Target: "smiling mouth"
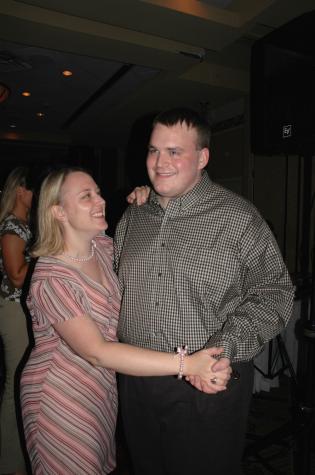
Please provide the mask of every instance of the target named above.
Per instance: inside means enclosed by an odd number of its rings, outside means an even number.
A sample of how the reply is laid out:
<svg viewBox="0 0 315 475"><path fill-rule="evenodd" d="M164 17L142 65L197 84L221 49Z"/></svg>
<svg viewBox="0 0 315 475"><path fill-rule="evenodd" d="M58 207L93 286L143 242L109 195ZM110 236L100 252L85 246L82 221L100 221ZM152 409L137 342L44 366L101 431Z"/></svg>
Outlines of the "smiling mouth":
<svg viewBox="0 0 315 475"><path fill-rule="evenodd" d="M155 174L159 177L166 178L174 176L174 174L172 173L162 173L158 172Z"/></svg>

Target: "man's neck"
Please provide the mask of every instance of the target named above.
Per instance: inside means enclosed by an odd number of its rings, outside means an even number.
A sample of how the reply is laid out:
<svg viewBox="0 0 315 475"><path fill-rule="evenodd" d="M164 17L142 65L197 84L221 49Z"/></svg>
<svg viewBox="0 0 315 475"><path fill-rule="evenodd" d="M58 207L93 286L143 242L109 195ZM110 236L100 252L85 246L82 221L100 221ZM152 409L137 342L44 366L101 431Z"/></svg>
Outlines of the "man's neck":
<svg viewBox="0 0 315 475"><path fill-rule="evenodd" d="M163 209L167 209L166 208L170 200L170 198L161 196L159 195L157 195L158 201L160 205Z"/></svg>

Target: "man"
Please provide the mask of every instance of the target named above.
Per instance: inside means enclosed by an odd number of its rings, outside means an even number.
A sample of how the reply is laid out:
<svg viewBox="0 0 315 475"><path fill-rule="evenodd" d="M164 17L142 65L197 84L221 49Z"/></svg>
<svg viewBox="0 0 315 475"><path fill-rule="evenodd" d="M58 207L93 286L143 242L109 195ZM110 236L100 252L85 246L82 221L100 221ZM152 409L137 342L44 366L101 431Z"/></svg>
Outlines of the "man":
<svg viewBox="0 0 315 475"><path fill-rule="evenodd" d="M294 292L289 276L272 233L253 205L242 198L212 182L204 170L208 162L210 133L207 123L190 109L175 109L159 114L154 122L147 157L147 170L153 187L148 202L140 207L129 206L117 227L115 258L123 288L123 296L118 335L122 341L153 349L171 352L178 346L187 345L189 353L208 346L224 348L223 356L232 363L235 379L231 379L225 391L216 392L216 386L221 381L179 381L174 378L141 378L122 376L120 380L121 409L126 436L136 475L184 475L189 474L230 475L239 474L253 382L253 358L265 344L283 329L290 317Z"/></svg>

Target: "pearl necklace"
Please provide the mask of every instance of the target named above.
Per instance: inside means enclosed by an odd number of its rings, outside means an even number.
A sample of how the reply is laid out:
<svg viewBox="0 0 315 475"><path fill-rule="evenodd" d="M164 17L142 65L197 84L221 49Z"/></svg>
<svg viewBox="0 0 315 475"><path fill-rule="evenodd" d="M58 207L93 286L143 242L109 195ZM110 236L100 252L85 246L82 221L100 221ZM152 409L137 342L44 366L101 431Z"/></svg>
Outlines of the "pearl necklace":
<svg viewBox="0 0 315 475"><path fill-rule="evenodd" d="M63 253L64 256L76 262L84 262L88 261L92 259L94 255L96 246L96 243L93 239L91 242L91 250L90 255L89 255L86 257L77 257L73 256Z"/></svg>

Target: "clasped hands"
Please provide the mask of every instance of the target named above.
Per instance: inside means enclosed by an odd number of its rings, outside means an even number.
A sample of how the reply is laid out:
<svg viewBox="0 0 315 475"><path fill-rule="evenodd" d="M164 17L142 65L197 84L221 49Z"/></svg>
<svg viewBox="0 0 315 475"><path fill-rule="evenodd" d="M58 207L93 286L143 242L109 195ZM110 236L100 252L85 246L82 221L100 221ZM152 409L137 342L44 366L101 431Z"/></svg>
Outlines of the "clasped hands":
<svg viewBox="0 0 315 475"><path fill-rule="evenodd" d="M223 352L223 348L218 348L214 347L198 351L189 357L199 358L200 366L198 369L198 374L185 376L185 379L191 384L199 390L208 394L215 394L226 389L228 381L231 377L232 370L231 366L230 359L225 357L220 358L220 354Z"/></svg>

